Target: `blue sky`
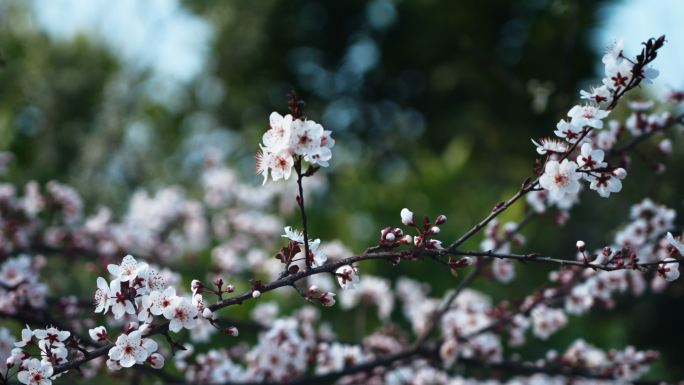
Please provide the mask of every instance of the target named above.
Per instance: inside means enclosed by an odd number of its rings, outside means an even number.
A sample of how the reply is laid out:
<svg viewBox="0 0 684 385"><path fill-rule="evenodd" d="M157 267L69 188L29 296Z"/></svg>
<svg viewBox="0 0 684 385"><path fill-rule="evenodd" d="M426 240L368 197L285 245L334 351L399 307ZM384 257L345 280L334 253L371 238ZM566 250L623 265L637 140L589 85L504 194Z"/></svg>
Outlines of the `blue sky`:
<svg viewBox="0 0 684 385"><path fill-rule="evenodd" d="M57 37L70 38L79 33L98 36L132 68L151 68L162 79L185 82L201 72L205 64L212 37L212 28L206 21L185 11L177 0L87 0L33 0L37 23ZM618 37L625 38L627 53L636 54L639 48L639 43L647 37L666 34L669 42L655 65L662 74L655 84L657 93L663 92L664 87L684 87L684 29L680 24L684 17L684 0L629 0L617 2L602 9L601 23L595 33L595 47L600 53ZM597 76L600 70L597 65Z"/></svg>
<svg viewBox="0 0 684 385"><path fill-rule="evenodd" d="M659 78L654 82L655 92L659 94L670 88L684 88L684 29L681 24L684 19L684 0L629 0L627 1L618 1L613 5L606 7L602 10L602 22L596 33L595 47L599 51L610 45L616 38L621 37L625 39L625 49L628 54L636 55L640 48L640 43L648 37L655 37L665 34L667 38L667 44L661 51L653 66L661 72Z"/></svg>
<svg viewBox="0 0 684 385"><path fill-rule="evenodd" d="M198 74L203 68L211 40L212 32L211 26L203 19L189 13L180 5L178 0L34 0L33 4L34 14L39 25L54 36L69 39L80 33L99 37L129 65L136 69L152 68L159 77L184 82Z"/></svg>

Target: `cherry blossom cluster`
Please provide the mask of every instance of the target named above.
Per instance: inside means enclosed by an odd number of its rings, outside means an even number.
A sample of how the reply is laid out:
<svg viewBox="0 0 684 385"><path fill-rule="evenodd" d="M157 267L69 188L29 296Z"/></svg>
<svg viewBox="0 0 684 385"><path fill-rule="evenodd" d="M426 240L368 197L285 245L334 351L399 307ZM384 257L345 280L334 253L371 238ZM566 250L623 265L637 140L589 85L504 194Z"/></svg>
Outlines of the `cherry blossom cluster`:
<svg viewBox="0 0 684 385"><path fill-rule="evenodd" d="M162 368L165 358L157 352L157 344L152 338L143 338L153 329L152 325L156 318L168 319L168 331L177 333L184 329L193 329L199 326L203 330L202 334L207 334L215 324L213 312L206 306L202 295L203 287L198 281L193 283L191 296L177 295L174 287L168 285L163 275L145 262L138 262L132 255L126 255L120 265L111 264L106 268L113 278L109 283L102 277L97 278L97 289L94 296L95 312L106 314L110 311L116 321L126 316L140 322L129 323L124 332L116 338L114 345L109 351L107 365L112 370L131 367L136 364L146 363L155 368ZM99 342L108 341L106 329L101 326L90 330L90 337ZM237 334L236 328L231 334Z"/></svg>
<svg viewBox="0 0 684 385"><path fill-rule="evenodd" d="M0 268L0 312L10 314L14 314L23 307L40 308L45 305L45 298L48 290L47 286L39 281L39 272L46 262L42 259L32 258L24 254L9 258L3 262Z"/></svg>
<svg viewBox="0 0 684 385"><path fill-rule="evenodd" d="M283 382L300 377L308 368L313 359L316 363L316 373L322 374L341 369L355 362L363 362L365 358L360 347L336 343L316 342L325 337L326 332L314 330L315 324L319 317L318 312L309 307L305 307L292 316L276 319L260 335L258 343L248 351L239 348L216 350L197 355L193 363L188 363L184 355L177 356L177 367L186 368L186 379L191 382L216 384L235 381L242 382L271 381Z"/></svg>
<svg viewBox="0 0 684 385"><path fill-rule="evenodd" d="M643 294L648 286L646 279L651 278L650 287L655 291L662 291L668 282L679 278L679 259L684 248L669 231L674 227L675 211L656 204L648 198L640 203L632 207L630 215L631 222L615 234L614 243L590 253L585 248L584 242L578 242L578 251L577 259L612 268L614 271L586 270L581 280L567 273L559 272L552 273L552 279L572 288L565 302L565 310L571 314L583 314L598 303L611 308L614 303L612 297L614 293L623 293L629 290L635 295ZM633 269L638 263L651 264L654 269L641 271Z"/></svg>
<svg viewBox="0 0 684 385"><path fill-rule="evenodd" d="M32 330L27 326L21 333L21 339L14 343L14 347L6 359L5 364L7 371L16 366L17 378L21 383L32 385L50 385L53 378L59 377L59 375L53 375L54 371L54 366L67 363L69 352L66 344L72 334L68 331L59 330L54 327ZM32 350L37 350L37 353L33 353Z"/></svg>
<svg viewBox="0 0 684 385"><path fill-rule="evenodd" d="M148 324L143 324L139 326L134 323L129 325L127 332L118 336L113 346L109 351L107 365L110 370L118 370L122 368L129 368L136 364L142 364L147 363L152 367L156 369L163 367L165 359L161 354L156 353L158 347L157 342L150 338L144 338L143 333L148 329ZM102 326L91 331L91 338L93 333L98 341L106 337L106 331Z"/></svg>
<svg viewBox="0 0 684 385"><path fill-rule="evenodd" d="M289 114L283 116L274 111L270 116L270 128L263 136L260 150L257 154L257 173L263 175L264 185L270 176L273 181L284 179L289 179L294 164L303 160L316 167L327 167L332 156L331 150L335 143L331 136L332 132L328 130L324 130L322 126L312 120L295 117Z"/></svg>
<svg viewBox="0 0 684 385"><path fill-rule="evenodd" d="M538 183L546 194L536 197L540 200L548 199L549 203L558 205L562 210L574 204L580 191L582 179L602 197L607 197L622 190L622 181L627 175L625 168L612 165L607 161L605 151L612 149L620 135L619 126L611 120L606 131L604 120L622 96L628 91L643 82L648 83L658 75L658 71L647 65L657 56L657 50L664 44L664 37L652 39L645 43L642 52L634 59L627 58L623 52L623 42L619 41L603 57L605 75L600 86L594 87L589 91L581 91L581 96L588 104L574 105L567 113L568 119L561 119L557 124L554 133L557 138L543 138L538 141L532 140L537 149L537 153L546 157ZM652 123L655 127L666 125L669 115L663 115L641 121L636 117L628 119L628 125L640 130L630 129L631 133L636 135L643 134L646 126ZM634 102L629 105L638 112L650 108L649 102ZM535 206L542 210L542 202L535 202Z"/></svg>
<svg viewBox="0 0 684 385"><path fill-rule="evenodd" d="M520 246L524 245L525 241L525 237L517 231L519 225L514 222L508 222L502 226L498 220L492 220L487 226L484 233L485 237L480 246L481 250L486 251L492 250L506 253L510 251L511 245ZM512 281L515 277L515 266L512 260L504 259L495 259L492 263L492 275L500 282L507 283Z"/></svg>
<svg viewBox="0 0 684 385"><path fill-rule="evenodd" d="M388 249L392 249L404 245L408 245L412 244L419 248L432 249L442 249L442 242L435 238L441 231L440 226L446 223L447 219L446 215L439 215L433 223L428 217L424 217L422 221L417 221L415 214L407 208L403 208L400 213L401 221L403 225L413 229L417 235L413 236L405 233L403 229L396 227L394 228L390 226L383 228L380 233L380 241L379 246Z"/></svg>

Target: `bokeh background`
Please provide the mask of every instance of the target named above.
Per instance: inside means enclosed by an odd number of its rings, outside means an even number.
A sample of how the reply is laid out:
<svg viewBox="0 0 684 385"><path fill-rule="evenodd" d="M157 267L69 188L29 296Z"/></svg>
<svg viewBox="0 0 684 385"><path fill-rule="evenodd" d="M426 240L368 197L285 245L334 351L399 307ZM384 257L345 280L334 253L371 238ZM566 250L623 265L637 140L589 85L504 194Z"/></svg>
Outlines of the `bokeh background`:
<svg viewBox="0 0 684 385"><path fill-rule="evenodd" d="M317 238L342 240L356 252L376 242L378 229L397 222L401 207L434 216L443 213L450 217L441 238L453 239L490 211L494 203L512 195L531 169L536 154L528 139L551 134L556 122L578 99L578 90L601 76L600 56L613 39L625 37L628 51L635 54L640 41L666 33L669 41L655 64L662 74L655 84L638 92L657 99L670 89L684 86L684 31L681 27L684 5L681 1L462 0L228 1L136 0L0 0L0 150L13 152L17 160L3 180L18 184L55 179L77 187L91 210L102 204L121 211L133 190L175 184L185 186L192 194L206 149L220 149L224 160L258 185L261 179L253 174L253 157L272 111L286 112L286 94L293 89L307 102L307 115L332 131L337 142L330 168L325 171L328 187L307 202ZM651 372L650 378L684 379L684 367L678 354L684 344L684 287L679 280L663 296L621 297L616 308L573 319L570 326L545 343L532 343L519 351L527 358L538 357L551 347L563 348L580 336L604 348L633 345L660 350L664 356ZM627 220L629 206L647 196L678 210L682 210L682 151L675 151L664 174L655 177L649 164L637 163L620 194L608 200L586 193L566 227L553 227L550 218L535 222L525 230L530 250L571 258L577 238L597 247L610 242L616 227ZM545 282L548 268L530 265L517 271L524 278L507 285L480 279L475 285L497 299L519 298ZM387 276L407 275L429 281L439 294L459 281L446 272L434 272L435 265L405 264L395 269L369 265L365 271ZM345 330L349 314L338 314L340 334L354 337L354 330ZM519 204L504 216L509 220L521 219L524 208ZM299 218L293 214L288 223L299 224ZM620 108L611 117L627 116ZM369 328L379 323L369 315Z"/></svg>

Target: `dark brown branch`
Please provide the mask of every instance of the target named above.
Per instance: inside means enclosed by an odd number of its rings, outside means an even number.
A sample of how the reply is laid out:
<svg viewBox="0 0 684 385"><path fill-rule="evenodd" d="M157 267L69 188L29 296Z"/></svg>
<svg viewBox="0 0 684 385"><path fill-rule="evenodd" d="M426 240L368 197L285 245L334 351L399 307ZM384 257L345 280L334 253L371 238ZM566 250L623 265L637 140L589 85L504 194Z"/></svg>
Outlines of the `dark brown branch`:
<svg viewBox="0 0 684 385"><path fill-rule="evenodd" d="M664 261L637 263L632 264L628 263L622 266L612 265L604 265L576 260L571 260L548 257L535 253L525 254L503 253L498 253L491 251L458 251L450 252L450 255L455 255L468 256L482 258L494 258L515 260L523 262L533 261L547 264L551 264L562 267L565 266L574 266L596 270L610 271L630 269L634 269L652 267L672 263L679 263L684 262L683 258L674 258L670 261Z"/></svg>

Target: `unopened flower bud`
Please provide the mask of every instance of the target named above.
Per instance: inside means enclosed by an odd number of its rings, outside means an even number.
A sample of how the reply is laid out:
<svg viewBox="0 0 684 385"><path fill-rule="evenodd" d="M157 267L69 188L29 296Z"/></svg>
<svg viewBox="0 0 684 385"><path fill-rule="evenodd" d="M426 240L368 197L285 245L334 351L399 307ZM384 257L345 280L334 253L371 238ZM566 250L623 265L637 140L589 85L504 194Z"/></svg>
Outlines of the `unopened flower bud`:
<svg viewBox="0 0 684 385"><path fill-rule="evenodd" d="M396 238L394 234L395 233L390 232L385 235L385 240L389 242L394 242Z"/></svg>
<svg viewBox="0 0 684 385"><path fill-rule="evenodd" d="M261 296L261 292L258 290L254 290L252 293L252 297L255 298L255 299L260 297Z"/></svg>
<svg viewBox="0 0 684 385"><path fill-rule="evenodd" d="M329 292L325 292L319 299L320 303L324 306L327 307L331 307L335 305L336 301L334 297L335 297L335 293Z"/></svg>
<svg viewBox="0 0 684 385"><path fill-rule="evenodd" d="M440 240L430 239L427 244L428 248L433 249L442 249L442 243Z"/></svg>
<svg viewBox="0 0 684 385"><path fill-rule="evenodd" d="M191 283L191 289L194 295L195 294L199 294L203 293L204 286L203 285L199 280L194 279Z"/></svg>
<svg viewBox="0 0 684 385"><path fill-rule="evenodd" d="M319 289L317 285L311 285L308 290L309 294L311 295L315 295L319 293Z"/></svg>
<svg viewBox="0 0 684 385"><path fill-rule="evenodd" d="M155 369L160 369L164 366L165 360L163 356L161 354L157 353L152 353L147 359L147 360L150 364L151 367Z"/></svg>
<svg viewBox="0 0 684 385"><path fill-rule="evenodd" d="M223 330L224 332L225 333L229 335L234 337L238 336L239 332L237 328L238 327L232 326L230 327L228 327Z"/></svg>
<svg viewBox="0 0 684 385"><path fill-rule="evenodd" d="M672 141L669 139L664 139L659 143L658 147L661 152L665 154L671 154L672 152Z"/></svg>
<svg viewBox="0 0 684 385"><path fill-rule="evenodd" d="M138 329L139 324L138 323L133 321L134 322L130 322L125 326L124 331L124 333L127 334Z"/></svg>
<svg viewBox="0 0 684 385"><path fill-rule="evenodd" d="M225 290L227 293L231 293L234 292L235 289L234 286L229 284L226 288Z"/></svg>
<svg viewBox="0 0 684 385"><path fill-rule="evenodd" d="M402 223L407 226L410 226L414 224L414 213L407 209L408 208L403 208L400 214Z"/></svg>
<svg viewBox="0 0 684 385"><path fill-rule="evenodd" d="M438 234L440 232L440 228L438 226L434 226L430 228L430 232L433 234Z"/></svg>
<svg viewBox="0 0 684 385"><path fill-rule="evenodd" d="M584 241L580 240L579 239L576 243L576 248L577 246L578 251L583 252L585 251L586 247L586 245Z"/></svg>
<svg viewBox="0 0 684 385"><path fill-rule="evenodd" d="M612 173L615 177L622 180L626 178L627 174L627 171L623 168L616 168Z"/></svg>
<svg viewBox="0 0 684 385"><path fill-rule="evenodd" d="M442 214L437 217L435 222L437 226L438 225L444 224L447 220L447 216Z"/></svg>
<svg viewBox="0 0 684 385"><path fill-rule="evenodd" d="M213 317L213 313L209 308L205 308L202 313L202 315L205 319L212 320L214 316Z"/></svg>
<svg viewBox="0 0 684 385"><path fill-rule="evenodd" d="M412 236L407 234L408 235L404 235L401 240L401 243L405 244L409 244L412 243L413 239L413 237Z"/></svg>

